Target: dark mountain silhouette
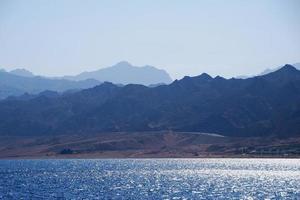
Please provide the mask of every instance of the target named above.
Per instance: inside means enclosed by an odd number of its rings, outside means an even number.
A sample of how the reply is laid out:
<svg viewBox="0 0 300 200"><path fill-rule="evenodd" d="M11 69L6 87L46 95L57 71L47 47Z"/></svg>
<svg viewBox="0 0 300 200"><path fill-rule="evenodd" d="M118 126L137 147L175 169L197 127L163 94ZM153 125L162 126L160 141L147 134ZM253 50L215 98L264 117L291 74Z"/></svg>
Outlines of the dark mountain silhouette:
<svg viewBox="0 0 300 200"><path fill-rule="evenodd" d="M50 79L42 77L36 76L30 76L30 72L23 70L19 70L10 72L0 71L0 100L9 96L18 96L27 93L36 94L41 92L45 90L51 90L61 92L72 89L83 89L92 87L96 85L100 84L100 82L92 79L81 81L74 81L58 79Z"/></svg>
<svg viewBox="0 0 300 200"><path fill-rule="evenodd" d="M159 84L163 83L167 84L172 82L172 79L166 71L158 69L152 66L136 67L125 61L122 61L113 66L105 68L90 72L84 72L76 76L68 76L62 77L71 80L76 80L95 79L103 82L105 81L112 82L118 84L140 84L144 85Z"/></svg>
<svg viewBox="0 0 300 200"><path fill-rule="evenodd" d="M121 87L107 82L93 88L57 96L51 94L51 97L42 95L28 100L5 100L0 102L0 135L32 135L79 134L128 131L148 131L171 130L175 131L216 133L227 136L276 136L281 137L300 136L300 71L290 65L286 65L277 71L261 76L245 79L226 79L218 76L212 79L207 73L194 77L185 77L180 80L176 80L169 85L163 85L153 88L140 85L131 84Z"/></svg>

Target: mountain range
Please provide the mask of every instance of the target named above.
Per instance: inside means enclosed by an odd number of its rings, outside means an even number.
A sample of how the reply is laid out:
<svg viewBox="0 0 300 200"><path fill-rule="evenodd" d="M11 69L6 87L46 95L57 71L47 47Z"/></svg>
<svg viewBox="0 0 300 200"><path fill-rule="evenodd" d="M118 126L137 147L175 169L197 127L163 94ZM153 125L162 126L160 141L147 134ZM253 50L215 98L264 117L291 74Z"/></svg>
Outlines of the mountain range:
<svg viewBox="0 0 300 200"><path fill-rule="evenodd" d="M270 136L283 137L300 136L300 71L291 65L286 65L276 71L264 75L246 79L226 79L219 76L214 78L205 73L194 77L187 76L180 80L176 80L170 84L153 87L135 84L130 84L122 86L107 82L92 88L60 95L41 95L27 99L7 99L0 102L0 135L18 136L23 135L48 135L83 134L107 132L132 132L159 131L166 130L182 132L197 132L214 133L226 136L236 136L240 137L261 136L265 137Z"/></svg>
<svg viewBox="0 0 300 200"><path fill-rule="evenodd" d="M50 90L58 92L62 92L72 90L84 89L96 86L103 82L107 81L119 84L128 84L130 83L156 86L157 85L170 83L172 80L166 71L150 66L139 67L133 66L127 62L123 61L116 64L116 65L91 72L84 72L75 76L53 77L48 77L36 76L31 72L25 69L16 69L9 72L0 69L0 100L12 96L19 96L28 93L31 95L35 95L46 90Z"/></svg>

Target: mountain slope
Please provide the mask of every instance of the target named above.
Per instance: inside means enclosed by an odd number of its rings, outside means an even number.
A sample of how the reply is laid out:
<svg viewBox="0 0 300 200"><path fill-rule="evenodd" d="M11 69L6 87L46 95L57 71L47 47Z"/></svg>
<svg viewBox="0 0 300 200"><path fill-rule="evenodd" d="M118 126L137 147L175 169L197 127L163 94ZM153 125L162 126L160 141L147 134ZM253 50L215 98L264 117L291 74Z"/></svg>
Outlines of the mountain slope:
<svg viewBox="0 0 300 200"><path fill-rule="evenodd" d="M7 100L0 102L0 135L29 135L87 133L124 131L153 131L166 130L216 133L228 136L266 136L273 135L285 137L300 135L300 72L291 65L286 65L279 70L266 75L247 79L225 79L221 77L213 78L206 74L194 77L185 77L168 85L164 85L153 88L132 84L120 87L110 83L105 83L96 87L78 92L55 97L40 96L27 101Z"/></svg>
<svg viewBox="0 0 300 200"><path fill-rule="evenodd" d="M172 80L166 71L158 69L154 67L150 66L146 66L140 67L133 66L129 63L124 61L120 62L113 66L90 72L84 72L76 76L67 76L63 78L72 80L76 80L95 79L103 82L106 81L112 82L118 84L140 84L147 85L164 83L167 84L172 82Z"/></svg>

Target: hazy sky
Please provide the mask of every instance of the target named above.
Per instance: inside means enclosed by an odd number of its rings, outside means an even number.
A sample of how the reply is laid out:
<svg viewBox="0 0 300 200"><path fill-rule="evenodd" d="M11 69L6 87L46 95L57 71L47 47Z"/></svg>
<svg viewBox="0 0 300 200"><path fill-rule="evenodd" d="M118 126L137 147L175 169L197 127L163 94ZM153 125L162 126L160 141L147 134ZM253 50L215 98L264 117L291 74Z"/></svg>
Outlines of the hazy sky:
<svg viewBox="0 0 300 200"><path fill-rule="evenodd" d="M93 70L112 65L122 60L126 60L135 65L152 65L167 70L173 78L180 78L185 75L195 75L206 72L212 75L220 75L228 77L238 75L256 74L268 67L275 67L282 64L300 62L300 0L176 0L94 0L83 0L79 1L73 0L0 0L0 67L8 70L20 67L24 67L38 74L51 75L75 74L84 71Z"/></svg>

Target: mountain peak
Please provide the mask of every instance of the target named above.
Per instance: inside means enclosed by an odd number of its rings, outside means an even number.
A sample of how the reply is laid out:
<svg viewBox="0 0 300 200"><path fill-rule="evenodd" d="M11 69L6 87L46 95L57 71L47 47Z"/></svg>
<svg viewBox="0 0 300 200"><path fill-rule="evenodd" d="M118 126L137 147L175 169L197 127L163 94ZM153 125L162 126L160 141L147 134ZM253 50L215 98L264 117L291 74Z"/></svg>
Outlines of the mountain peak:
<svg viewBox="0 0 300 200"><path fill-rule="evenodd" d="M286 71L293 72L298 70L294 67L294 66L290 64L287 64L285 65L277 71Z"/></svg>
<svg viewBox="0 0 300 200"><path fill-rule="evenodd" d="M102 82L107 81L117 84L124 84L122 85L131 84L139 84L148 85L161 83L165 83L167 84L172 82L172 79L166 71L147 65L143 66L136 66L126 61L121 61L109 67L102 68L96 71L84 72L78 75L69 77L69 79L74 80L83 80L91 78Z"/></svg>
<svg viewBox="0 0 300 200"><path fill-rule="evenodd" d="M292 80L299 80L300 76L300 71L298 70L293 66L289 64L287 64L285 65L276 71L270 73L262 76L259 76L265 78L273 82L278 84L282 84L288 82Z"/></svg>
<svg viewBox="0 0 300 200"><path fill-rule="evenodd" d="M200 75L196 77L203 80L209 80L213 78L209 75L210 74L205 73L203 73Z"/></svg>
<svg viewBox="0 0 300 200"><path fill-rule="evenodd" d="M125 61L122 61L118 62L118 63L113 66L115 67L132 67L132 66L129 62Z"/></svg>
<svg viewBox="0 0 300 200"><path fill-rule="evenodd" d="M287 64L285 65L279 69L275 71L265 75L263 76L267 76L272 75L270 76L277 75L293 75L298 73L296 72L299 72L293 65Z"/></svg>

